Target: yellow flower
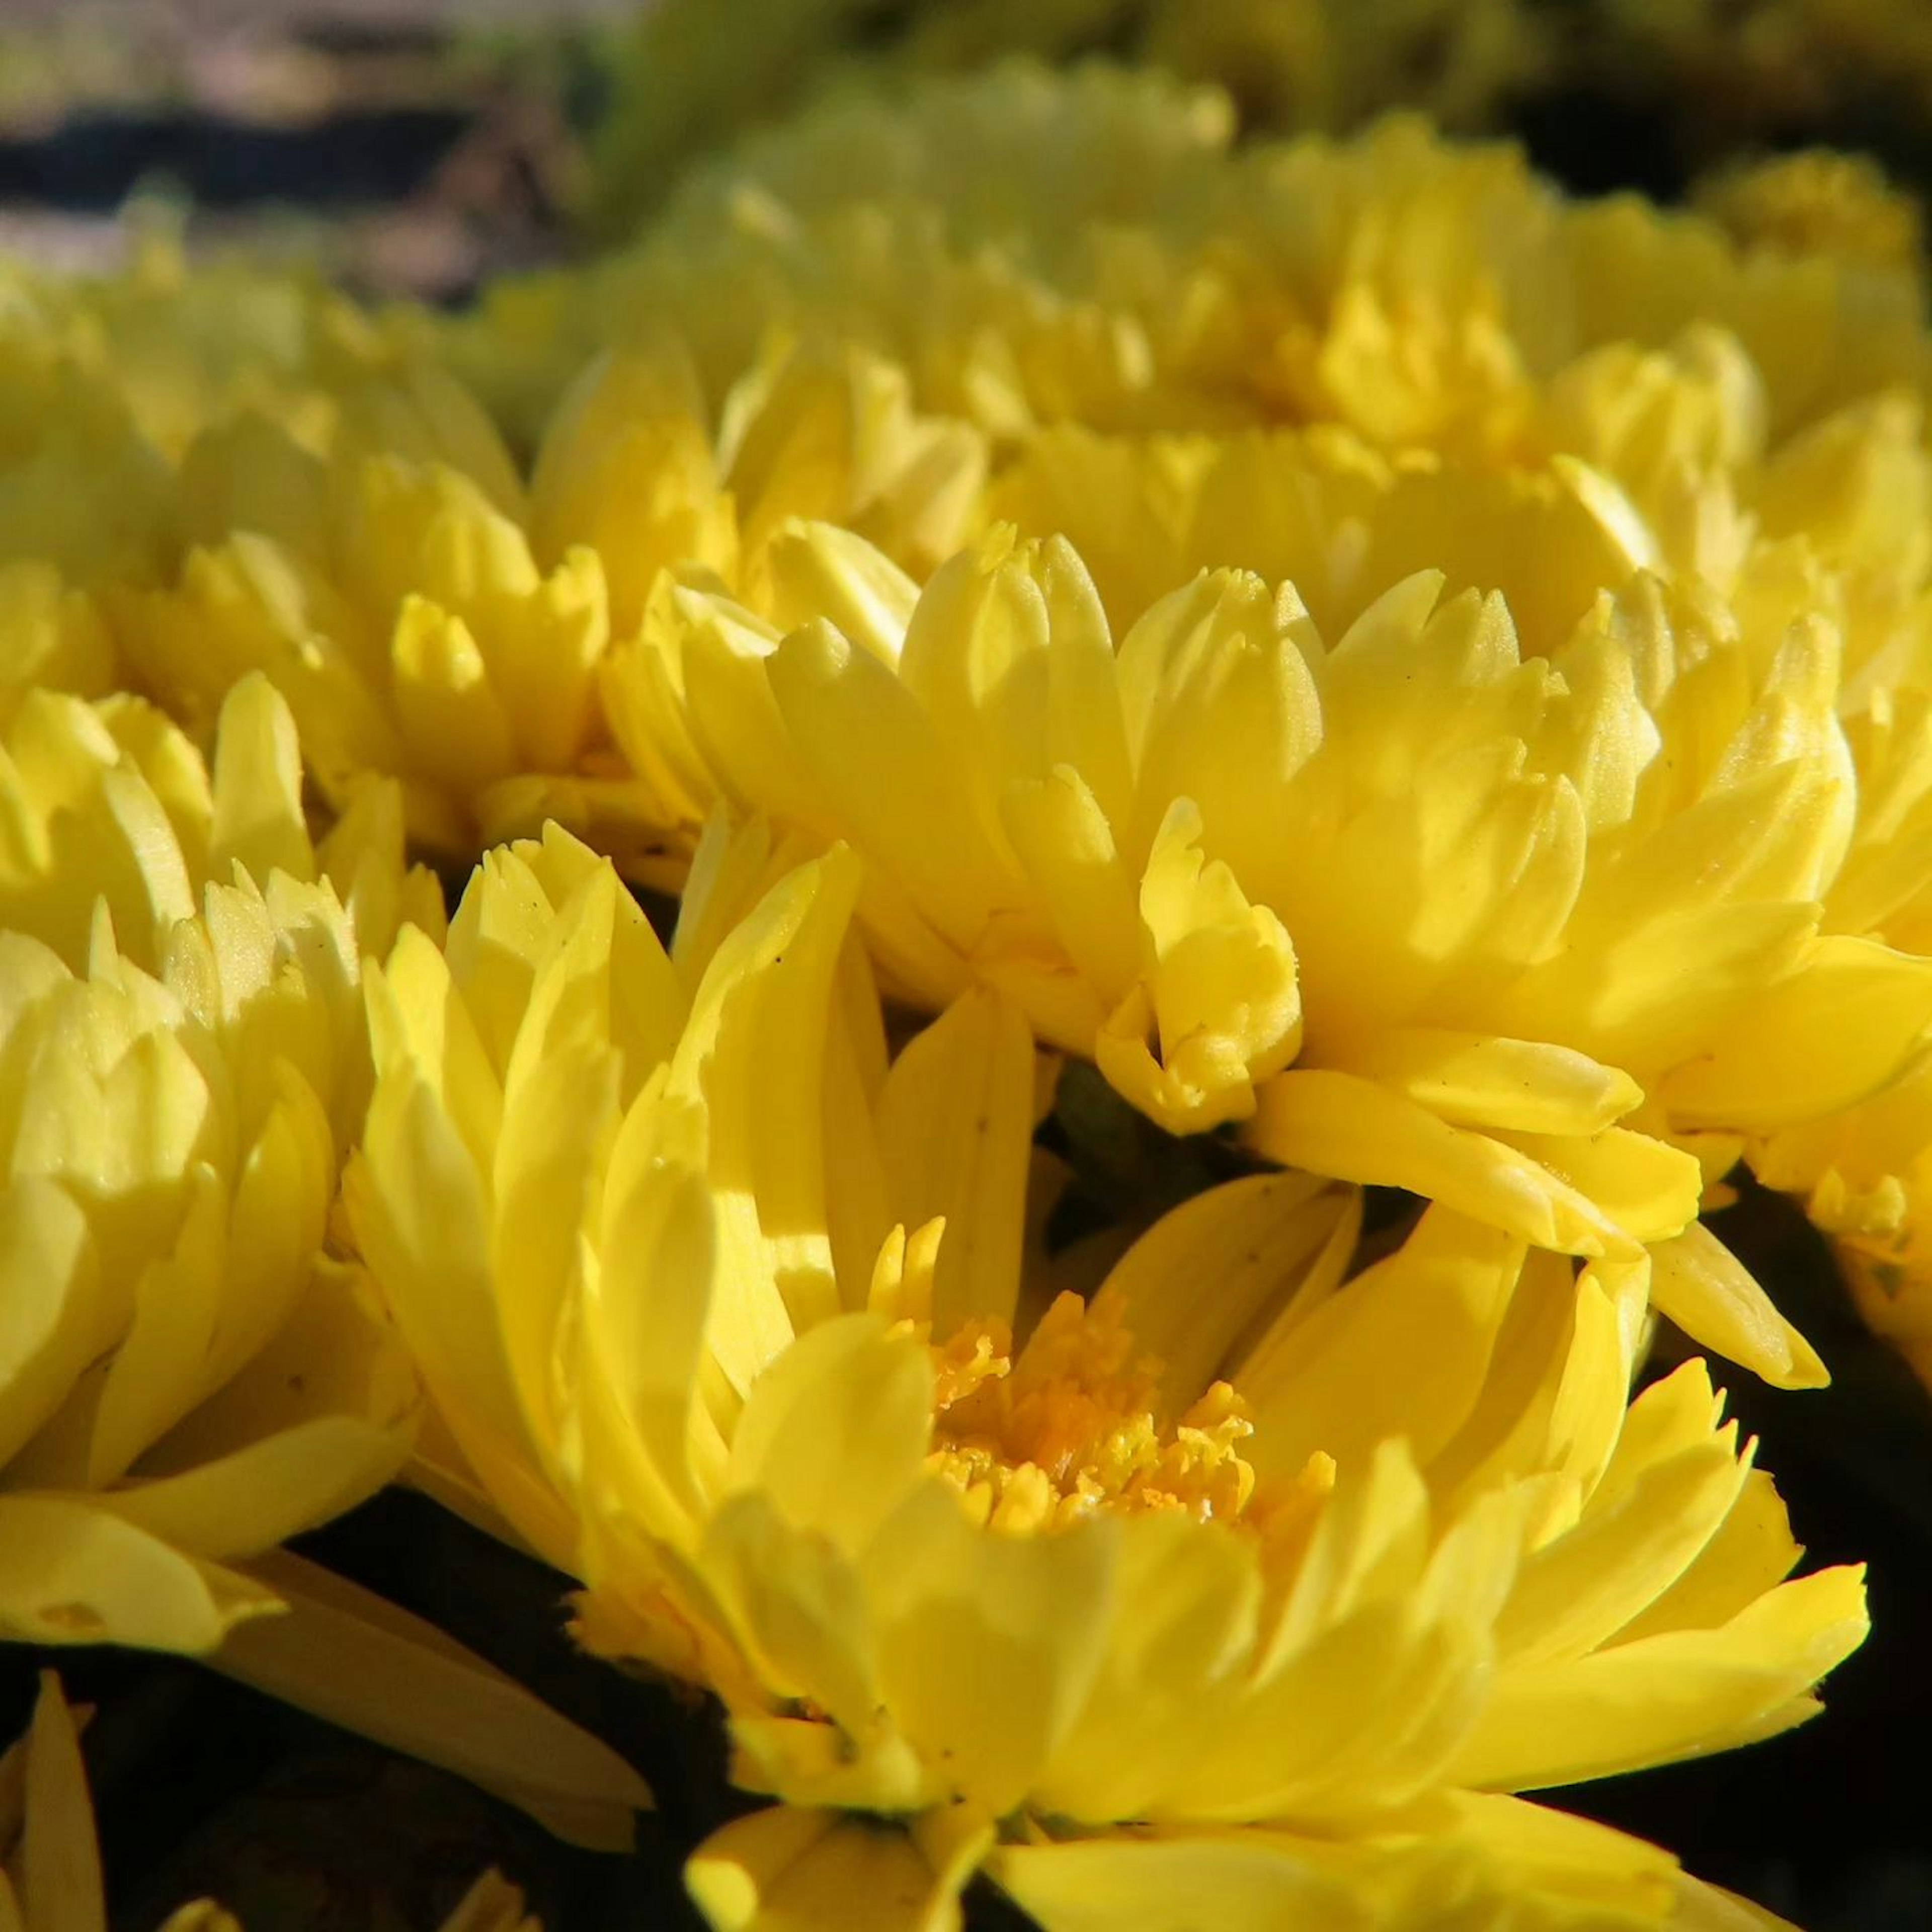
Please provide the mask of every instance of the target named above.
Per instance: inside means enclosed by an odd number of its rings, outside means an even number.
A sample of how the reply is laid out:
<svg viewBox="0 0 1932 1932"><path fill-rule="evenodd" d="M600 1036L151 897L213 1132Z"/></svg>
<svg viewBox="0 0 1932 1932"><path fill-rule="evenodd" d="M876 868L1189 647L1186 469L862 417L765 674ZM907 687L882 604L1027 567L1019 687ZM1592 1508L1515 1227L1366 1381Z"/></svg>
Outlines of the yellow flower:
<svg viewBox="0 0 1932 1932"><path fill-rule="evenodd" d="M28 318L0 315L0 559L10 573L22 562L39 565L82 583L152 568L165 551L171 524L169 466L141 434L125 399L66 350L57 335Z"/></svg>
<svg viewBox="0 0 1932 1932"><path fill-rule="evenodd" d="M914 418L894 373L863 356L815 357L803 351L746 375L728 397L716 432L679 358L660 351L595 364L553 424L526 492L503 449L460 392L369 390L325 456L254 415L204 435L183 466L186 516L203 538L167 588L122 592L112 602L122 646L142 683L192 722L207 720L241 676L262 670L290 704L309 768L330 802L342 809L372 772L400 780L411 836L442 854L464 858L490 836L582 799L621 814L622 784L610 790L596 676L615 624L632 626L661 564L704 565L754 589L759 550L779 518L798 512L850 518L916 563L950 547L976 494L978 442L970 430ZM451 418L460 434L415 435L424 413L433 432Z"/></svg>
<svg viewBox="0 0 1932 1932"><path fill-rule="evenodd" d="M1139 437L1102 434L1070 424L1041 432L987 491L988 514L1030 537L1065 537L1091 572L1112 626L1121 633L1163 595L1201 570L1234 567L1294 584L1318 628L1338 635L1380 595L1420 568L1440 569L1450 592L1472 586L1502 594L1529 648L1566 637L1606 590L1664 560L1659 536L1609 478L1572 461L1496 470L1418 452L1394 460L1342 428Z"/></svg>
<svg viewBox="0 0 1932 1932"><path fill-rule="evenodd" d="M1119 214L1164 193L1163 176L1229 144L1234 128L1231 103L1215 89L1185 88L1151 68L1082 67L1063 76L1017 59L1003 59L975 86L919 88L935 111L908 116L896 106L896 90L859 85L813 93L808 76L838 66L834 34L851 0L791 0L774 12L757 48L724 54L699 8L674 4L644 22L621 72L628 93L606 121L587 211L610 238L622 238L676 175L664 162L678 148L710 147L776 106L808 103L794 133L749 140L731 158L752 176L782 183L782 194L848 193L862 165L871 166L874 189L932 191L970 206L994 233L1088 207ZM1003 0L976 0L913 30L903 64L911 70L964 64L923 58L920 43L978 42L977 58L1051 49L1116 0L1059 0L1023 10ZM1043 143L1065 157L1064 165L1046 172L1032 166ZM745 118L721 112L718 96L729 89L750 113Z"/></svg>
<svg viewBox="0 0 1932 1932"><path fill-rule="evenodd" d="M617 735L670 815L693 823L716 802L766 814L809 840L848 839L868 862L860 918L888 990L931 1011L976 980L1015 999L1042 1041L1094 1060L1118 1090L1171 1132L1243 1121L1251 1145L1289 1166L1412 1190L1565 1252L1626 1256L1657 1243L1658 1304L1699 1338L1780 1382L1816 1379L1818 1364L1736 1268L1718 1274L1675 1241L1742 1140L1861 1100L1896 1075L1932 1012L1932 968L1863 938L1820 934L1819 910L1844 854L1852 810L1833 632L1814 619L1748 635L1708 593L1636 579L1529 658L1499 598L1442 596L1438 575L1406 578L1326 640L1292 588L1220 572L1166 596L1114 644L1088 576L1069 547L993 539L946 565L922 593L866 546L820 526L774 544L772 622L699 587L668 587L637 646L613 660L609 704Z"/></svg>
<svg viewBox="0 0 1932 1932"><path fill-rule="evenodd" d="M862 44L854 44L860 8L848 0L793 0L772 10L756 47L722 48L699 7L677 0L654 9L616 50L614 100L598 132L584 214L602 236L620 238L687 163L756 123L836 91L842 113L862 113L866 96L886 98L916 76L970 70L1017 53L1063 62L1102 46L1146 72L1139 87L1178 93L1166 74L1224 88L1251 133L1349 125L1400 104L1422 106L1446 125L1480 125L1493 118L1496 105L1555 64L1558 42L1521 1L1365 0L1346 7L1322 0L1163 0L1138 8L1111 0L956 0L912 11L887 30L868 19ZM1103 120L1071 150L1082 159L1066 171L1108 182L1118 154L1092 140L1113 130Z"/></svg>
<svg viewBox="0 0 1932 1932"><path fill-rule="evenodd" d="M85 970L102 907L121 954L146 971L156 970L176 925L194 917L209 885L227 885L238 866L263 881L278 870L307 885L326 880L352 920L361 950L380 955L406 920L440 932L443 922L440 887L431 873L405 864L400 800L394 787L373 783L359 790L346 813L319 842L312 841L304 815L299 756L288 708L259 674L238 684L221 706L212 764L205 764L183 732L140 699L121 694L92 704L45 690L28 694L0 730L0 927L40 940L76 971Z"/></svg>
<svg viewBox="0 0 1932 1932"><path fill-rule="evenodd" d="M302 820L294 734L284 707L256 680L226 706L212 778L180 734L134 701L31 697L6 730L0 775L8 830L0 908L0 1082L7 1125L0 1146L0 1290L16 1316L0 1372L0 1629L14 1638L209 1650L236 1620L275 1609L275 1595L230 1567L370 1494L406 1454L416 1399L413 1378L357 1271L329 1256L326 1238L340 1156L358 1126L369 1074L358 954L412 917L442 927L433 880L403 872L396 801L374 794L315 852Z"/></svg>
<svg viewBox="0 0 1932 1932"><path fill-rule="evenodd" d="M1354 1196L1301 1174L1256 1175L1197 1196L1143 1236L1089 1300L1023 1270L1036 1056L1018 1015L993 994L969 993L889 1064L844 934L854 868L835 852L758 891L783 858L760 839L709 844L676 944L667 958L606 867L559 836L489 856L453 926L448 955L407 933L370 991L379 1080L350 1192L356 1231L480 1488L518 1532L583 1581L579 1632L592 1648L707 1684L729 1712L737 1783L778 1801L700 1849L690 1883L719 1927L835 1924L949 1925L964 1879L981 1865L1048 1926L1134 1923L1176 1928L1294 1897L1310 1924L1436 1926L1449 1900L1474 1924L1723 1925L1730 1908L1682 1879L1666 1855L1507 1795L1726 1748L1803 1720L1816 1680L1864 1631L1859 1577L1841 1569L1784 1582L1797 1557L1779 1505L1693 1363L1628 1403L1649 1270L1642 1258L1585 1269L1437 1208L1394 1256L1350 1278Z"/></svg>
<svg viewBox="0 0 1932 1932"><path fill-rule="evenodd" d="M1721 336L1755 374L1774 444L1850 402L1922 376L1922 296L1910 264L1742 243L1707 216L1664 213L1634 197L1573 204L1532 174L1514 147L1446 144L1417 120L1396 118L1356 136L1227 145L1228 110L1212 93L1100 69L1060 76L1014 66L910 84L892 98L836 94L681 182L638 242L576 283L508 284L447 339L488 387L497 340L521 410L558 391L585 352L651 319L673 318L700 350L714 387L746 368L766 329L828 328L873 345L912 370L920 404L1012 438L1044 421L1163 429L1336 421L1391 448L1424 447L1505 462L1540 448L1544 392L1607 350L1676 358L1692 331Z"/></svg>
<svg viewBox="0 0 1932 1932"><path fill-rule="evenodd" d="M1924 1380L1932 1383L1932 1040L1925 1040L1900 1082L1849 1107L1798 1120L1758 1140L1749 1155L1760 1179L1802 1198L1813 1221L1832 1238L1859 1304L1874 1329L1896 1344ZM1872 936L1921 953L1932 950L1932 689L1923 672L1897 690L1881 683L1847 727L1859 782L1859 811L1844 869L1826 907L1828 922L1840 931Z"/></svg>
<svg viewBox="0 0 1932 1932"><path fill-rule="evenodd" d="M106 1932L108 1924L96 1828L76 1723L53 1672L41 1674L40 1692L29 1731L0 1759L0 1925L10 1932ZM482 1874L442 1927L442 1932L542 1932L541 1923L525 1912L522 1894L493 1870ZM183 1905L171 1913L160 1932L243 1932L238 1922L212 1900L202 1900Z"/></svg>
<svg viewBox="0 0 1932 1932"><path fill-rule="evenodd" d="M1869 158L1818 148L1727 168L1696 184L1696 202L1746 245L1773 248L1792 255L1822 254L1887 268L1918 272L1923 244L1922 220L1915 202L1894 186Z"/></svg>

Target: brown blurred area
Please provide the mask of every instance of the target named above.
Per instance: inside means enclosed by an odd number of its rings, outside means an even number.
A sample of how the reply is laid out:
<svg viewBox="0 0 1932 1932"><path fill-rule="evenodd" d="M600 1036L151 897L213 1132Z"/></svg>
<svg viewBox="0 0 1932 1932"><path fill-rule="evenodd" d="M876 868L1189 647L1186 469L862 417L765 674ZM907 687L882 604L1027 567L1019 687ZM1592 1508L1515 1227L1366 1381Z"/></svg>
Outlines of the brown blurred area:
<svg viewBox="0 0 1932 1932"><path fill-rule="evenodd" d="M453 299L493 272L554 258L566 242L562 210L578 163L578 126L593 106L600 38L635 9L632 0L0 0L0 247L55 266L82 269L112 266L128 242L122 211L131 201L158 205L195 254L236 247L315 260L346 285L370 295Z"/></svg>

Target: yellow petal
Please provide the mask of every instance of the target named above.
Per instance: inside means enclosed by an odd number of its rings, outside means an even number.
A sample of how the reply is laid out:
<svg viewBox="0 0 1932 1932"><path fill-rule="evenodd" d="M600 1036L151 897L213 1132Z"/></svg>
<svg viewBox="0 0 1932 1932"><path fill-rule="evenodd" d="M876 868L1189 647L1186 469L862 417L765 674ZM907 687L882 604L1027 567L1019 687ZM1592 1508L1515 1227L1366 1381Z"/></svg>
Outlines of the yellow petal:
<svg viewBox="0 0 1932 1932"><path fill-rule="evenodd" d="M1796 1389L1826 1387L1831 1379L1824 1364L1800 1333L1786 1319L1753 1276L1708 1228L1699 1222L1651 1250L1653 1305L1699 1344L1750 1370L1774 1387Z"/></svg>
<svg viewBox="0 0 1932 1932"><path fill-rule="evenodd" d="M314 878L314 860L302 806L302 764L295 722L286 702L265 676L257 673L242 681L224 701L218 726L213 772L214 808L209 850L211 876L225 883L231 865L240 864L262 885L277 868L302 880Z"/></svg>
<svg viewBox="0 0 1932 1932"><path fill-rule="evenodd" d="M1220 1376L1228 1373L1254 1339L1250 1328L1263 1316L1292 1304L1331 1246L1352 1248L1360 1213L1360 1196L1298 1172L1250 1176L1208 1190L1170 1211L1138 1239L1107 1276L1099 1298L1120 1304L1124 1330L1162 1365L1161 1394L1167 1413L1181 1414ZM1244 1366L1240 1380L1244 1397L1256 1387Z"/></svg>
<svg viewBox="0 0 1932 1932"><path fill-rule="evenodd" d="M961 1922L958 1893L965 1874L937 1874L908 1833L897 1826L834 1813L778 1808L740 1818L710 1836L692 1856L686 1870L688 1889L715 1932L789 1932L789 1929L836 1926L854 1932L956 1932Z"/></svg>
<svg viewBox="0 0 1932 1932"><path fill-rule="evenodd" d="M1895 1074L1932 1024L1932 962L1900 953L1870 940L1829 934L1813 943L1794 971L1735 1010L1703 1044L1696 1058L1670 1075L1658 1096L1673 1120L1687 1126L1766 1130L1826 1115L1864 1099Z"/></svg>
<svg viewBox="0 0 1932 1932"><path fill-rule="evenodd" d="M1065 1843L998 1846L988 1858L988 1874L1047 1932L1112 1932L1130 1924L1138 1932L1196 1932L1204 1926L1293 1927L1295 1932L1360 1932L1366 1924L1361 1894L1348 1870L1320 1840L1297 1840L1282 1833L1229 1832L1160 1836L1103 1836Z"/></svg>
<svg viewBox="0 0 1932 1932"><path fill-rule="evenodd" d="M1302 1043L1302 1006L1293 945L1279 920L1266 906L1250 904L1228 866L1204 859L1199 812L1185 799L1174 801L1156 833L1142 882L1138 904L1152 959L1143 984L1108 1019L1094 1046L1096 1064L1115 1089L1171 1132L1193 1132L1250 1116L1254 1108L1256 1086L1292 1060Z"/></svg>
<svg viewBox="0 0 1932 1932"><path fill-rule="evenodd" d="M1350 1055L1350 1070L1399 1091L1454 1125L1569 1137L1592 1136L1640 1104L1642 1093L1628 1075L1567 1048L1550 1043L1418 1028L1395 1028L1377 1034Z"/></svg>
<svg viewBox="0 0 1932 1932"><path fill-rule="evenodd" d="M890 1069L879 1102L877 1130L884 1155L890 1221L910 1228L941 1217L946 1228L939 1250L931 1318L941 1336L969 1318L1011 1319L1020 1284L1022 1226L1033 1126L1034 1058L1032 1039L1018 1012L997 994L976 992L964 995L906 1047Z"/></svg>
<svg viewBox="0 0 1932 1932"><path fill-rule="evenodd" d="M859 1551L919 1475L931 1436L932 1373L922 1351L908 1338L890 1334L872 1315L838 1316L802 1336L760 1376L752 1389L732 1441L726 1477L728 1490L761 1492L788 1520L800 1528L815 1529L846 1551Z"/></svg>
<svg viewBox="0 0 1932 1932"><path fill-rule="evenodd" d="M107 1922L94 1824L76 1732L54 1672L43 1672L27 1756L25 1841L21 1854L21 1894L28 1925L70 1932L106 1932Z"/></svg>
<svg viewBox="0 0 1932 1932"><path fill-rule="evenodd" d="M1372 1082L1337 1071L1303 1069L1279 1076L1261 1089L1257 1112L1244 1136L1254 1149L1280 1163L1366 1184L1400 1186L1544 1248L1582 1255L1636 1255L1640 1244L1584 1194L1528 1155L1500 1140L1452 1126L1423 1107Z"/></svg>
<svg viewBox="0 0 1932 1932"><path fill-rule="evenodd" d="M98 1348L99 1288L86 1220L66 1191L52 1182L29 1174L13 1180L0 1195L0 1469L56 1412Z"/></svg>
<svg viewBox="0 0 1932 1932"><path fill-rule="evenodd" d="M354 1416L325 1416L274 1435L178 1474L118 1487L94 1499L97 1506L188 1554L222 1560L253 1556L332 1519L374 1494L399 1472L409 1453L408 1430L379 1427Z"/></svg>
<svg viewBox="0 0 1932 1932"><path fill-rule="evenodd" d="M601 1851L630 1849L634 1812L652 1808L650 1794L635 1772L610 1750L545 1706L527 1691L430 1625L340 1578L284 1552L256 1558L251 1573L290 1606L287 1616L238 1629L210 1662L216 1670L327 1720L460 1774L526 1811L566 1841Z"/></svg>
<svg viewBox="0 0 1932 1932"><path fill-rule="evenodd" d="M1811 1686L1862 1642L1868 1628L1861 1570L1840 1567L1780 1586L1716 1630L1678 1630L1637 1639L1568 1663L1502 1673L1490 1703L1454 1768L1457 1783L1512 1790L1574 1782L1708 1754L1773 1734L1816 1713Z"/></svg>
<svg viewBox="0 0 1932 1932"><path fill-rule="evenodd" d="M54 1644L104 1641L190 1654L211 1652L240 1620L260 1618L278 1607L273 1595L260 1586L171 1548L140 1528L85 1500L27 1494L0 1497L0 1628L17 1640Z"/></svg>
<svg viewBox="0 0 1932 1932"><path fill-rule="evenodd" d="M1108 1605L1115 1551L1112 1525L1090 1521L1048 1537L1010 1538L974 1526L952 1489L934 1480L916 1486L862 1557L867 1594L873 1606L880 1676L888 1707L928 1763L940 1767L955 1790L986 1815L1002 1816L1020 1801L1085 1701L1101 1658L1092 1635Z"/></svg>
<svg viewBox="0 0 1932 1932"><path fill-rule="evenodd" d="M1405 1436L1424 1466L1450 1442L1474 1409L1522 1264L1520 1241L1437 1208L1427 1215L1401 1249L1328 1298L1293 1329L1292 1340L1244 1372L1239 1384L1257 1425L1244 1452L1257 1468L1292 1475L1316 1452L1329 1454L1343 1470L1360 1468L1384 1438Z"/></svg>

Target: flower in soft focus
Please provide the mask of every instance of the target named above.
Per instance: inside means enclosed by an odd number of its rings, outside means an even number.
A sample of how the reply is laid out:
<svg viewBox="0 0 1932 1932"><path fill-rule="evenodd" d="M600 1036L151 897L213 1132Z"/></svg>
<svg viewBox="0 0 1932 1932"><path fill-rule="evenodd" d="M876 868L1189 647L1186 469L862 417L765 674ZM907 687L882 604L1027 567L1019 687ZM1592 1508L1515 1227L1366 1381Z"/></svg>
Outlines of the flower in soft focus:
<svg viewBox="0 0 1932 1932"><path fill-rule="evenodd" d="M362 429L320 456L266 416L249 414L202 436L183 465L184 513L200 538L170 586L124 591L110 602L121 646L143 683L192 721L207 720L238 678L261 670L290 703L310 771L338 809L374 773L400 782L411 836L440 853L464 858L505 829L535 824L604 780L620 812L623 775L608 769L596 675L613 632L635 624L652 577L666 562L706 566L753 592L760 545L778 518L800 512L851 519L916 564L954 543L977 491L977 439L970 430L914 418L894 374L867 358L794 355L748 374L726 398L715 431L680 357L662 349L598 362L566 403L541 449L526 491L502 446L460 391L430 399L461 431L428 444L412 435L419 396L370 390L358 406Z"/></svg>
<svg viewBox="0 0 1932 1932"><path fill-rule="evenodd" d="M1923 297L1910 264L1740 241L1706 215L1663 212L1633 196L1572 202L1532 172L1516 147L1450 143L1402 117L1343 141L1315 136L1230 146L1226 99L1151 74L1095 68L1063 75L1011 63L968 76L921 80L890 97L834 93L683 178L634 243L581 273L501 281L472 313L427 331L442 354L518 422L538 422L590 353L645 326L675 326L691 341L714 391L748 367L772 329L862 342L907 368L919 407L970 421L1001 440L1023 440L1042 423L1174 431L1334 421L1392 450L1423 447L1503 463L1549 454L1547 404L1615 353L1666 363L1714 338L1751 373L1773 446L1844 405L1919 379Z"/></svg>
<svg viewBox="0 0 1932 1932"><path fill-rule="evenodd" d="M1922 220L1915 202L1892 184L1876 164L1864 156L1815 149L1728 168L1697 184L1697 204L1747 245L1773 247L1791 255L1821 255L1918 273L1923 247Z"/></svg>
<svg viewBox="0 0 1932 1932"><path fill-rule="evenodd" d="M12 1932L107 1932L109 1922L93 1811L80 1750L78 1727L53 1672L44 1672L30 1729L0 1760L0 1924ZM444 1924L441 1932L542 1932L541 1923L526 1913L522 1894L493 1870L482 1874ZM213 1901L201 1899L172 1912L159 1932L243 1932L238 1922Z"/></svg>
<svg viewBox="0 0 1932 1932"><path fill-rule="evenodd" d="M1347 125L1402 104L1424 108L1444 125L1479 125L1552 64L1553 39L1522 0L1162 0L1138 7L1109 0L958 0L910 10L890 25L869 20L862 50L853 48L853 0L796 0L770 10L755 46L721 41L701 5L674 0L652 9L616 52L615 104L599 128L585 214L605 237L622 238L687 160L761 121L844 87L850 104L886 98L915 76L971 69L1014 54L1062 61L1102 46L1146 71L1150 85L1166 74L1222 88L1251 133ZM1070 147L1078 158L1066 171L1107 182L1116 153L1091 140Z"/></svg>
<svg viewBox="0 0 1932 1932"><path fill-rule="evenodd" d="M1256 1174L1193 1198L1128 1248L1090 1298L1063 1288L1028 1230L1040 1068L1020 1016L994 993L969 992L888 1062L877 1010L845 935L856 868L837 851L794 870L760 836L707 844L668 957L606 866L556 833L486 858L442 952L408 932L369 988L378 1079L349 1201L361 1248L421 1364L476 1502L582 1582L578 1631L592 1649L708 1685L730 1714L736 1782L778 1802L717 1834L689 1868L693 1893L719 1927L843 1924L860 1895L880 1924L956 1924L958 1888L982 1867L1046 1926L1185 1925L1292 1898L1310 1924L1527 1926L1748 1925L1764 1922L1684 1880L1666 1853L1507 1795L1725 1748L1803 1720L1816 1681L1864 1632L1860 1579L1846 1569L1786 1581L1798 1557L1773 1489L1724 1424L1701 1362L1629 1399L1650 1267L1641 1256L1585 1268L1436 1208L1391 1256L1352 1275L1354 1193L1299 1174Z"/></svg>
<svg viewBox="0 0 1932 1932"><path fill-rule="evenodd" d="M860 919L888 990L930 1012L976 980L1012 998L1043 1042L1092 1059L1123 1096L1172 1132L1243 1121L1251 1145L1289 1166L1412 1191L1566 1252L1627 1256L1656 1243L1658 1303L1700 1340L1778 1381L1814 1381L1820 1366L1743 1274L1677 1242L1747 1136L1811 1118L1872 1094L1902 1067L1932 1012L1932 968L1868 938L1819 930L1851 827L1850 760L1834 715L1839 655L1832 627L1799 608L1750 633L1708 592L1635 578L1528 657L1502 600L1406 577L1326 640L1294 592L1238 572L1209 573L1154 604L1115 645L1090 580L1070 547L994 538L944 566L923 593L868 548L821 526L775 544L769 620L699 587L668 586L635 647L613 659L609 705L620 742L687 824L719 800L814 840L848 839L867 862Z"/></svg>
<svg viewBox="0 0 1932 1932"><path fill-rule="evenodd" d="M407 1453L416 1401L414 1377L357 1270L328 1252L338 1162L358 1126L369 1064L358 980L362 946L385 942L406 918L442 924L432 880L403 872L396 803L374 796L316 853L302 820L294 732L280 701L258 680L236 692L226 708L212 778L182 735L135 701L31 697L6 728L0 760L8 835L0 874L0 1295L16 1312L0 1387L0 1628L12 1638L210 1650L235 1622L277 1607L275 1595L230 1566L361 1500L389 1478Z"/></svg>

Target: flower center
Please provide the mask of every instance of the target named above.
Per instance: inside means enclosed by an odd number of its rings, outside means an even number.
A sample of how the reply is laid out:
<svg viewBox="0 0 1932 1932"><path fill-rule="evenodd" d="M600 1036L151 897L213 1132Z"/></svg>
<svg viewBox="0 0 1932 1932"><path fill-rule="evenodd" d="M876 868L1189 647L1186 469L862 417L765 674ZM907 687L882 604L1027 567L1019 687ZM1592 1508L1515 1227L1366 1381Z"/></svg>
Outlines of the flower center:
<svg viewBox="0 0 1932 1932"><path fill-rule="evenodd" d="M1138 1353L1116 1309L1066 1293L1057 1298L1016 1358L1004 1323L970 1320L932 1349L935 1375L934 1443L928 1465L958 1489L975 1517L993 1528L1020 1534L1060 1527L1097 1511L1184 1510L1199 1520L1238 1520L1254 1495L1255 1474L1236 1449L1252 1427L1232 1387L1218 1382L1172 1422L1161 1415L1159 1364Z"/></svg>

